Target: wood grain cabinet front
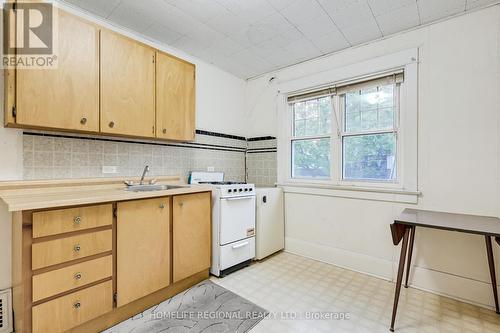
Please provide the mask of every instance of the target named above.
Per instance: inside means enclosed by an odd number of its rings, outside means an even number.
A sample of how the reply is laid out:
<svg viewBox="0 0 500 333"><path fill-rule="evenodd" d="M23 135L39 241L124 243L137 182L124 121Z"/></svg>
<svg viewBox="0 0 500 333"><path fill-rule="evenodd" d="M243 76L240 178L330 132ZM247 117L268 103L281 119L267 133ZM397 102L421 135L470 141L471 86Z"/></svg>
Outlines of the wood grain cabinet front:
<svg viewBox="0 0 500 333"><path fill-rule="evenodd" d="M161 52L156 52L156 135L158 138L174 140L194 140L195 136L195 66L185 61Z"/></svg>
<svg viewBox="0 0 500 333"><path fill-rule="evenodd" d="M210 267L211 261L211 192L173 196L173 281L176 282Z"/></svg>
<svg viewBox="0 0 500 333"><path fill-rule="evenodd" d="M106 252L112 250L112 230L105 230L103 231L89 233L58 239L45 241L32 244L32 269L34 270L78 259L84 258L89 256Z"/></svg>
<svg viewBox="0 0 500 333"><path fill-rule="evenodd" d="M155 52L152 48L110 31L101 29L101 56L100 79L101 106L100 110L101 118L100 127L102 133L144 137L155 137Z"/></svg>
<svg viewBox="0 0 500 333"><path fill-rule="evenodd" d="M99 131L99 31L97 26L63 11L59 11L58 18L58 26L57 67L53 69L16 69L15 78L16 91L15 96L16 116L15 120L18 125L29 127L38 127L95 132ZM11 112L10 108L5 112Z"/></svg>
<svg viewBox="0 0 500 333"><path fill-rule="evenodd" d="M33 214L33 238L36 238L66 233L111 225L113 217L112 204L104 204L106 205L89 206L73 208L35 212Z"/></svg>
<svg viewBox="0 0 500 333"><path fill-rule="evenodd" d="M55 333L67 331L83 323L107 313L113 309L113 290L111 280L61 297L60 297L33 307L32 310L32 322L33 332L38 333Z"/></svg>
<svg viewBox="0 0 500 333"><path fill-rule="evenodd" d="M166 287L170 284L170 252L170 197L122 202L117 203L117 306L121 306Z"/></svg>
<svg viewBox="0 0 500 333"><path fill-rule="evenodd" d="M112 256L110 255L104 257L88 261L32 276L32 291L33 303L46 298L54 296L64 292L90 284L111 277L113 272L113 263Z"/></svg>

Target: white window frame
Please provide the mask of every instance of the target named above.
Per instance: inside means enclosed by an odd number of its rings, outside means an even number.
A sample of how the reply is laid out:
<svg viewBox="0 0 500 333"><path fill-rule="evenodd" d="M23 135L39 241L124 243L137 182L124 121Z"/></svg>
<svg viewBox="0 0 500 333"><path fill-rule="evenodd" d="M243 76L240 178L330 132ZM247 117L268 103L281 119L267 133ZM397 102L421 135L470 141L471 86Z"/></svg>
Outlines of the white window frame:
<svg viewBox="0 0 500 333"><path fill-rule="evenodd" d="M334 171L336 175L337 183L344 186L362 186L388 188L400 188L402 178L400 175L402 165L400 157L402 154L402 146L400 142L401 134L400 117L401 111L401 87L404 83L395 84L394 100L395 99L394 125L393 131L387 130L378 130L366 131L374 134L381 133L387 133L394 132L396 135L396 179L392 180L357 179L343 179L343 172L344 161L343 154L343 138L347 136L355 136L357 133L345 133L345 99L344 94L337 95L337 106L336 110L339 121L339 137L334 139L334 144L338 146L338 153L335 157L337 162L334 167ZM368 135L366 132L359 132L359 135Z"/></svg>
<svg viewBox="0 0 500 333"><path fill-rule="evenodd" d="M416 203L419 193L417 183L417 111L418 97L417 93L418 79L418 49L411 49L392 54L368 60L358 63L321 72L297 79L284 82L280 82L277 106L279 127L278 138L278 184L293 192L304 193L318 193L324 195L331 195L348 197L377 198L376 193L386 194L380 200ZM331 178L327 179L303 178L292 178L291 140L293 132L293 113L290 105L287 101L287 97L307 91L317 90L334 85L341 85L346 82L355 81L362 81L384 73L404 70L404 82L399 85L399 99L397 151L397 182L362 180L342 180L342 155L340 138L336 135L337 131L337 122L332 120L331 169ZM333 105L336 113L339 130L343 129L343 117L340 106L339 98L333 97ZM362 192L369 193L364 196Z"/></svg>
<svg viewBox="0 0 500 333"><path fill-rule="evenodd" d="M289 107L291 115L290 120L291 127L290 146L290 178L296 180L308 181L311 180L322 182L328 181L332 176L332 167L330 164L330 177L292 177L293 171L293 154L292 149L293 145L293 141L307 140L322 139L330 139L331 148L332 149L334 133L336 133L331 121L331 126L330 133L326 134L309 135L301 136L295 136L294 133L295 119L294 104L290 104ZM332 150L330 152L330 162L332 162L333 157ZM312 100L322 98L322 97L316 97L307 100ZM333 106L333 102L334 104L334 99L331 100ZM329 96L322 96L327 97ZM332 98L332 96L329 97Z"/></svg>

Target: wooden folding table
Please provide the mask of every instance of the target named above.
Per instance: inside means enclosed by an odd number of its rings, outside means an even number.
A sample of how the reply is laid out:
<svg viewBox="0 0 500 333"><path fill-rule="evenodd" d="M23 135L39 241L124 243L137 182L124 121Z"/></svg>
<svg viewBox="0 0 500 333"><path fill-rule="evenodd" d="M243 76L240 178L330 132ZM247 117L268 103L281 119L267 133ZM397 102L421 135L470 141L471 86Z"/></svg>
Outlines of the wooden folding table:
<svg viewBox="0 0 500 333"><path fill-rule="evenodd" d="M407 267L405 281L405 286L407 289L412 256L416 227L421 227L460 232L481 235L485 237L487 256L489 267L494 299L495 303L496 313L500 314L497 289L492 243L491 237L495 237L495 241L500 245L500 219L496 217L480 216L411 209L405 209L397 219L390 226L394 245L398 245L402 241L396 285L392 317L390 329L393 333L402 282L406 261Z"/></svg>

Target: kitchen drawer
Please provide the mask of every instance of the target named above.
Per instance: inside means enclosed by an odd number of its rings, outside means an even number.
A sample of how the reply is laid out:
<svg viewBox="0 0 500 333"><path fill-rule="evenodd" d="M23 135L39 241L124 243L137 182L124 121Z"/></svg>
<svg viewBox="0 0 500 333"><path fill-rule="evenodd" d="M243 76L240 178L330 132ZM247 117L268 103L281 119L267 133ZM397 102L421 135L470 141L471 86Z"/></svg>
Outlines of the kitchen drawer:
<svg viewBox="0 0 500 333"><path fill-rule="evenodd" d="M92 260L33 276L32 281L32 290L33 302L65 292L75 288L83 286L112 276L113 267L112 264L112 256L110 255L105 257Z"/></svg>
<svg viewBox="0 0 500 333"><path fill-rule="evenodd" d="M102 315L112 310L113 306L113 295L112 282L108 281L61 297L60 297L33 307L32 310L32 322L33 332L39 332L44 333L49 332L53 333L66 331L79 325Z"/></svg>
<svg viewBox="0 0 500 333"><path fill-rule="evenodd" d="M75 231L82 230L104 226L112 224L112 204L105 204L107 205L102 205L46 211L33 213L33 238L55 235Z"/></svg>
<svg viewBox="0 0 500 333"><path fill-rule="evenodd" d="M112 230L106 230L104 231L96 232L84 234L32 244L32 268L33 270L85 257L113 250L112 249Z"/></svg>
<svg viewBox="0 0 500 333"><path fill-rule="evenodd" d="M223 270L230 267L247 260L251 259L255 257L255 237L251 237L246 239L222 246L220 250L221 251L220 258L220 269Z"/></svg>

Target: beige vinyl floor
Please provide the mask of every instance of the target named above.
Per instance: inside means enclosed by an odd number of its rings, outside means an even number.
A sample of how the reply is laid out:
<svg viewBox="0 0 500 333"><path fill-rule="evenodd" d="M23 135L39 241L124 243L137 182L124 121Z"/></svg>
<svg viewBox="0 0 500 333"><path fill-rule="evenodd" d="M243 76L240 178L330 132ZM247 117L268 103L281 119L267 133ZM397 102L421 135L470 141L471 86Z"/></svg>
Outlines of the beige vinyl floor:
<svg viewBox="0 0 500 333"><path fill-rule="evenodd" d="M283 252L220 279L212 276L212 281L234 292L271 312L270 316L256 325L249 333L298 332L389 332L389 328L394 294L394 283L299 256ZM402 289L395 330L400 333L429 333L433 332L460 333L500 332L500 316L489 310L448 298L411 288Z"/></svg>

